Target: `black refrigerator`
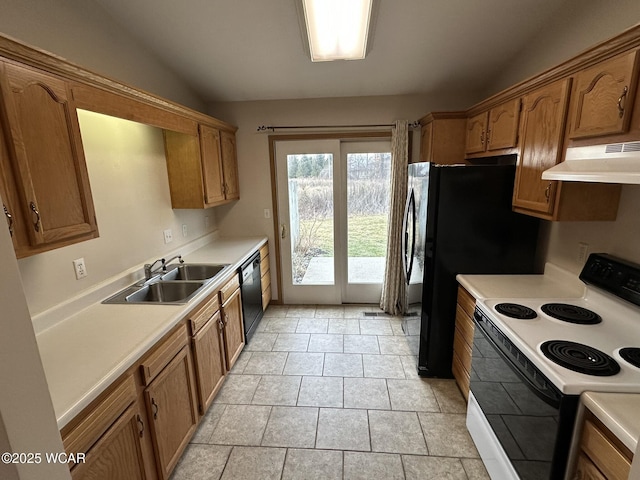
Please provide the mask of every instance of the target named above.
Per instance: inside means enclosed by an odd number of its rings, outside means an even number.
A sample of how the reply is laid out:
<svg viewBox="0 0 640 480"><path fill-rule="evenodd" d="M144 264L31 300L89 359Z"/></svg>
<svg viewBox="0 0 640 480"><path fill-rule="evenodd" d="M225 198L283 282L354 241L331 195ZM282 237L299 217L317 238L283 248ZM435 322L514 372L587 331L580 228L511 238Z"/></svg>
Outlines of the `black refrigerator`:
<svg viewBox="0 0 640 480"><path fill-rule="evenodd" d="M420 376L451 378L457 292L456 274L525 274L536 273L536 251L539 223L539 219L513 212L511 207L515 173L515 155L486 160L482 165L466 165L448 166L425 162L409 165L408 193L404 219L403 260L410 304L410 311L420 311L419 354L417 368Z"/></svg>

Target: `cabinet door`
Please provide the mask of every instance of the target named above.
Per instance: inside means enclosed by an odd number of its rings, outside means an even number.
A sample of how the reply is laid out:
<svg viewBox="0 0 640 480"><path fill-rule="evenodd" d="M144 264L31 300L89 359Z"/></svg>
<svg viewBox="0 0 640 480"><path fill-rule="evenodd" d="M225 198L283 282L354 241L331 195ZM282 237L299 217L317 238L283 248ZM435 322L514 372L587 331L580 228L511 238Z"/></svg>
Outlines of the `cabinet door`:
<svg viewBox="0 0 640 480"><path fill-rule="evenodd" d="M575 104L573 108L570 138L577 138L598 136L626 132L631 116L637 80L637 51L632 51L605 61L589 69L579 72L575 78Z"/></svg>
<svg viewBox="0 0 640 480"><path fill-rule="evenodd" d="M144 421L144 415L140 412L138 404L134 402L120 417L88 452L84 463L77 463L71 471L72 480L142 480L146 478L141 440L146 433Z"/></svg>
<svg viewBox="0 0 640 480"><path fill-rule="evenodd" d="M486 136L487 138L487 150L494 150L512 148L516 146L517 142L520 108L520 98L491 109L489 113L489 119Z"/></svg>
<svg viewBox="0 0 640 480"><path fill-rule="evenodd" d="M244 346L244 334L241 299L240 291L238 288L221 307L221 313L224 324L224 338L227 371L231 369L241 352Z"/></svg>
<svg viewBox="0 0 640 480"><path fill-rule="evenodd" d="M589 459L588 457L581 453L580 453L577 458L575 474L573 478L576 480L607 480L606 478Z"/></svg>
<svg viewBox="0 0 640 480"><path fill-rule="evenodd" d="M192 374L188 356L188 347L184 347L155 379L145 391L147 410L151 423L152 437L158 470L162 479L168 479L193 433L197 423L197 410L192 381Z"/></svg>
<svg viewBox="0 0 640 480"><path fill-rule="evenodd" d="M523 100L523 107L520 137L520 153L516 170L513 205L536 212L550 215L553 211L557 182L541 180L541 175L543 171L557 164L561 156L561 147L567 108L570 79L565 79L546 86L525 96Z"/></svg>
<svg viewBox="0 0 640 480"><path fill-rule="evenodd" d="M486 148L486 137L485 139L487 124L488 112L483 113L467 119L466 148L465 152L468 154L484 152Z"/></svg>
<svg viewBox="0 0 640 480"><path fill-rule="evenodd" d="M207 204L219 203L225 199L223 183L223 173L221 157L221 142L219 130L213 128L205 125L200 125L201 160L202 162L205 202Z"/></svg>
<svg viewBox="0 0 640 480"><path fill-rule="evenodd" d="M196 372L198 388L198 396L200 408L200 413L204 414L212 402L215 395L222 384L225 376L225 362L220 314L218 311L198 332L193 338L193 350Z"/></svg>
<svg viewBox="0 0 640 480"><path fill-rule="evenodd" d="M423 162L427 162L431 161L432 157L432 150L433 128L433 122L430 122L422 126L421 131L420 159Z"/></svg>
<svg viewBox="0 0 640 480"><path fill-rule="evenodd" d="M239 186L237 162L237 155L235 134L230 132L222 131L221 135L222 164L223 170L225 197L227 200L234 199L239 199Z"/></svg>
<svg viewBox="0 0 640 480"><path fill-rule="evenodd" d="M62 80L32 69L4 63L1 79L2 93L7 118L10 126L16 165L16 180L21 187L23 213L30 223L29 235L33 245L64 241L79 236L90 238L97 236L97 227L76 111L70 103L68 85Z"/></svg>

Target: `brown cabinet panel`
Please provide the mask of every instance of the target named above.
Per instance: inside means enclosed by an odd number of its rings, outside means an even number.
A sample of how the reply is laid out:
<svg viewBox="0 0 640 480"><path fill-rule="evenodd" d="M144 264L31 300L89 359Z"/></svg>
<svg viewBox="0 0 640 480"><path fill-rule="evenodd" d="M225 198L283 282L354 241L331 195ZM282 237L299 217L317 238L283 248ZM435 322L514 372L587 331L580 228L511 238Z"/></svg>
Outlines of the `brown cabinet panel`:
<svg viewBox="0 0 640 480"><path fill-rule="evenodd" d="M189 356L189 347L184 347L157 377L145 391L147 410L151 423L152 437L158 471L163 479L168 479L188 442L195 430L198 421L196 401L194 396L193 377Z"/></svg>
<svg viewBox="0 0 640 480"><path fill-rule="evenodd" d="M466 119L466 112L432 112L420 120L421 126L420 162L433 162L439 164L459 164L464 163L464 158Z"/></svg>
<svg viewBox="0 0 640 480"><path fill-rule="evenodd" d="M475 306L475 298L461 286L459 286L457 300L455 325L453 351L452 371L457 384L464 397L468 400L473 343L474 325L471 317ZM467 311L471 312L469 315Z"/></svg>
<svg viewBox="0 0 640 480"><path fill-rule="evenodd" d="M574 477L574 480L608 480L597 468L589 459L588 457L583 454L579 454L576 465L576 469Z"/></svg>
<svg viewBox="0 0 640 480"><path fill-rule="evenodd" d="M551 215L553 211L556 192L557 182L541 180L541 175L543 171L553 166L559 162L562 154L562 144L568 100L570 79L564 79L541 88L523 97L523 107L520 134L520 155L518 159L513 200L513 205L519 207L539 213Z"/></svg>
<svg viewBox="0 0 640 480"><path fill-rule="evenodd" d="M465 153L467 154L480 153L486 151L486 132L488 120L488 112L484 112L480 114L472 117L467 120L466 133L466 146Z"/></svg>
<svg viewBox="0 0 640 480"><path fill-rule="evenodd" d="M144 466L144 458L140 440L145 434L144 416L140 411L137 402L129 407L101 438L87 454L84 463L78 463L71 471L72 480L143 480L147 478Z"/></svg>
<svg viewBox="0 0 640 480"><path fill-rule="evenodd" d="M623 480L628 478L631 463L630 459L630 455L623 454L617 446L612 438L613 434L587 418L584 423L580 446L582 450L604 475L605 478L612 480Z"/></svg>
<svg viewBox="0 0 640 480"><path fill-rule="evenodd" d="M234 291L222 305L221 310L221 315L224 326L224 340L227 370L231 370L234 364L241 352L244 346L244 333L242 313L241 296L239 288Z"/></svg>
<svg viewBox="0 0 640 480"><path fill-rule="evenodd" d="M212 402L217 392L222 385L226 375L225 364L225 358L223 350L224 346L222 335L222 330L220 320L220 313L216 312L214 316L203 326L193 338L193 352L198 388L198 396L200 408L200 413L204 415Z"/></svg>
<svg viewBox="0 0 640 480"><path fill-rule="evenodd" d="M225 198L223 181L223 171L221 157L221 140L219 130L213 128L205 125L200 125L200 133L201 157L204 184L205 200L205 204L212 204L224 201Z"/></svg>
<svg viewBox="0 0 640 480"><path fill-rule="evenodd" d="M0 87L2 95L3 113L6 124L5 141L6 154L13 160L13 179L16 184L4 186L16 190L30 245L21 250L22 256L96 237L97 226L76 111L72 103L68 85L64 80L37 70L8 63L0 63Z"/></svg>
<svg viewBox="0 0 640 480"><path fill-rule="evenodd" d="M226 200L230 200L239 199L239 185L237 161L237 155L235 134L225 131L221 131L221 138L222 165L224 180L224 191Z"/></svg>
<svg viewBox="0 0 640 480"><path fill-rule="evenodd" d="M433 120L423 125L421 129L420 161L427 162L431 161L432 157L433 131Z"/></svg>
<svg viewBox="0 0 640 480"><path fill-rule="evenodd" d="M572 121L569 138L573 139L621 133L627 132L631 117L637 82L638 70L637 60L638 50L633 50L604 61L591 68L579 72L575 78L574 90L575 102L571 116Z"/></svg>
<svg viewBox="0 0 640 480"><path fill-rule="evenodd" d="M521 100L517 99L503 104L490 110L486 136L487 150L494 150L512 148L517 145L518 131Z"/></svg>

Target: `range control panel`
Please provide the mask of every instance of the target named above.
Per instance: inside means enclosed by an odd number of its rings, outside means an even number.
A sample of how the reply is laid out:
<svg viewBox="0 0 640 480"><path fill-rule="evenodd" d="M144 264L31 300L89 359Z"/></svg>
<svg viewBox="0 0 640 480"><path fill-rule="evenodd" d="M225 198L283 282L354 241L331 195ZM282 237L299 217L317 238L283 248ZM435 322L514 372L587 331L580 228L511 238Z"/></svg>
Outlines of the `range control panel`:
<svg viewBox="0 0 640 480"><path fill-rule="evenodd" d="M629 262L612 256L607 254L591 254L588 259L579 277L585 283L607 291L636 305L640 305L640 265Z"/></svg>

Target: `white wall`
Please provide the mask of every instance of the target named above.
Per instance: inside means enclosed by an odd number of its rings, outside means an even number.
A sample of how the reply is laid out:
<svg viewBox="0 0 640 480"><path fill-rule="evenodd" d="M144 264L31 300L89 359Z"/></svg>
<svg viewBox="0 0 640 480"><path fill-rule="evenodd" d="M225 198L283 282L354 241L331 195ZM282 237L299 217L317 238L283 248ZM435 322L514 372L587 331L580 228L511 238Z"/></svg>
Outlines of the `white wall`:
<svg viewBox="0 0 640 480"><path fill-rule="evenodd" d="M203 104L199 97L185 85L178 75L163 64L148 50L140 45L132 35L124 30L99 6L95 2L88 0L2 0L0 7L0 33L8 35L26 43L56 54L97 73L116 79L198 110L202 110Z"/></svg>
<svg viewBox="0 0 640 480"><path fill-rule="evenodd" d="M227 235L267 235L274 246L273 220L264 218L264 209L272 207L272 197L268 143L268 134L255 131L259 125L282 125L286 126L305 125L333 125L390 124L400 119L417 120L430 111L464 109L479 98L473 92L467 95L457 95L449 97L407 96L393 96L297 100L212 103L209 108L209 113L239 127L237 133L238 160L240 183L240 200L227 206L217 207L216 214L220 231ZM416 150L420 137L415 137L414 143ZM275 273L274 254L271 267ZM276 131L277 135L292 131ZM278 298L278 291L273 291L274 298Z"/></svg>
<svg viewBox="0 0 640 480"><path fill-rule="evenodd" d="M19 260L19 266L31 314L35 315L72 297L93 286L138 264L152 261L215 229L215 209L199 210L172 210L162 135L162 131L156 128L91 112L78 111L83 143L100 236L94 239ZM76 281L72 260L84 257L88 276ZM164 245L163 230L172 228L173 242ZM210 217L211 227L205 229L205 215ZM188 237L182 235L182 224L187 225Z"/></svg>
<svg viewBox="0 0 640 480"><path fill-rule="evenodd" d="M529 41L527 47L514 56L487 89L485 97L489 96L561 63L589 48L616 35L640 22L640 2L636 0L571 0L564 3L540 33Z"/></svg>

